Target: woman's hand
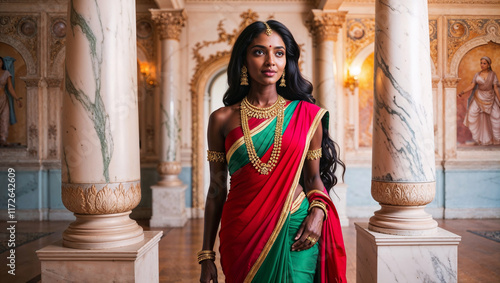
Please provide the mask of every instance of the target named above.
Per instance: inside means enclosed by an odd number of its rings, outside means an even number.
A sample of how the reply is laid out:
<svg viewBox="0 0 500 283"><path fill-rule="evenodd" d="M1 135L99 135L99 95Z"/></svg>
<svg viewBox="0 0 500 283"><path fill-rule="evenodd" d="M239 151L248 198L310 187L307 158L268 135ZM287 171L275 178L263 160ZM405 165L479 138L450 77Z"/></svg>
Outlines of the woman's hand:
<svg viewBox="0 0 500 283"><path fill-rule="evenodd" d="M217 275L217 269L213 260L206 260L201 262L201 271L200 282L203 283L209 283L211 282L216 283L218 282Z"/></svg>
<svg viewBox="0 0 500 283"><path fill-rule="evenodd" d="M317 207L313 207L308 215L304 220L301 225L297 233L295 238L296 242L292 246L292 251L299 251L308 249L314 246L320 237L321 235L324 217L325 217L323 210Z"/></svg>
<svg viewBox="0 0 500 283"><path fill-rule="evenodd" d="M16 99L16 101L18 105L18 107L20 107L21 108L23 104L22 105L22 101L21 98L17 98L19 99Z"/></svg>

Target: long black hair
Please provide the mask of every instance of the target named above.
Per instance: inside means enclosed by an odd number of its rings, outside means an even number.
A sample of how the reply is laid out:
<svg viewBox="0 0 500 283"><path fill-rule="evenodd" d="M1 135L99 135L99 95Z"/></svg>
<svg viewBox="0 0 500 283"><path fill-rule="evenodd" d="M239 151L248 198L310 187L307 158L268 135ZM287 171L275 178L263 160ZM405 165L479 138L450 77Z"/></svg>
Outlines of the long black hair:
<svg viewBox="0 0 500 283"><path fill-rule="evenodd" d="M297 100L306 101L310 103L315 103L315 99L312 95L313 87L311 83L301 75L298 63L300 56L300 48L288 28L278 21L270 20L267 23L271 29L279 34L285 44L286 54L286 62L285 71L286 87L278 87L280 81L276 82L276 86L279 91L280 95L289 100ZM233 105L241 101L248 93L250 89L250 85L244 86L240 85L241 70L246 60L247 49L251 42L267 28L264 22L259 21L251 24L245 28L237 38L233 47L230 60L227 71L228 83L229 87L223 98L223 102L225 106ZM337 178L334 173L339 165L343 168L342 176L344 175L345 169L345 165L339 158L338 147L334 141L330 138L327 125L323 125L322 152L322 156L320 160L320 175L323 183L328 191L337 183Z"/></svg>

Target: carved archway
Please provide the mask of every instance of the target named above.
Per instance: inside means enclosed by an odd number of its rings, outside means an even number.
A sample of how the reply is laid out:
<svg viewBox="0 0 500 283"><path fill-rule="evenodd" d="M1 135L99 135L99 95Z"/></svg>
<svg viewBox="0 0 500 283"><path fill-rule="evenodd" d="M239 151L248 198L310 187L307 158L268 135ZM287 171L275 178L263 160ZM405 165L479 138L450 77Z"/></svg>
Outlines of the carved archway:
<svg viewBox="0 0 500 283"><path fill-rule="evenodd" d="M196 213L201 213L204 206L203 174L204 162L204 156L203 152L206 148L204 139L205 135L203 119L204 115L204 95L212 78L223 68L228 65L230 57L230 49L240 32L247 26L258 19L258 15L250 9L240 14L241 22L238 29L233 30L232 33L227 33L224 28L222 19L217 26L218 39L211 41L205 41L197 43L193 49L194 56L197 62L196 69L190 84L192 117L192 197L193 217L200 217ZM212 45L222 43L227 44L227 51L220 51L215 54L209 55L207 60L199 50Z"/></svg>
<svg viewBox="0 0 500 283"><path fill-rule="evenodd" d="M204 156L203 151L206 150L205 142L203 138L206 134L203 126L204 112L204 95L213 77L220 72L221 69L228 65L230 57L230 51L222 52L212 57L199 66L191 81L192 135L192 145L193 149L192 160L192 188L193 208L203 209L204 199L203 180Z"/></svg>

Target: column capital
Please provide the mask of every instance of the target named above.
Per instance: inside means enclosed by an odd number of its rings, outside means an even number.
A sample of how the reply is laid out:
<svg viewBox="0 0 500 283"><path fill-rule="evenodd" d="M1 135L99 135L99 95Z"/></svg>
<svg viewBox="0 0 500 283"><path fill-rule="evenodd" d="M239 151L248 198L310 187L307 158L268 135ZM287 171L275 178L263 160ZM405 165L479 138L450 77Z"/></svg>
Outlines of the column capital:
<svg viewBox="0 0 500 283"><path fill-rule="evenodd" d="M458 85L459 80L460 82L460 78L456 77L445 77L443 80L444 87L447 88L456 88Z"/></svg>
<svg viewBox="0 0 500 283"><path fill-rule="evenodd" d="M181 31L184 26L187 19L187 15L184 9L149 9L152 15L152 19L157 26L159 30L161 39L173 39L179 41Z"/></svg>
<svg viewBox="0 0 500 283"><path fill-rule="evenodd" d="M338 32L341 27L345 21L347 11L326 10L312 9L309 18L306 22L310 32L318 43L326 41L336 41Z"/></svg>

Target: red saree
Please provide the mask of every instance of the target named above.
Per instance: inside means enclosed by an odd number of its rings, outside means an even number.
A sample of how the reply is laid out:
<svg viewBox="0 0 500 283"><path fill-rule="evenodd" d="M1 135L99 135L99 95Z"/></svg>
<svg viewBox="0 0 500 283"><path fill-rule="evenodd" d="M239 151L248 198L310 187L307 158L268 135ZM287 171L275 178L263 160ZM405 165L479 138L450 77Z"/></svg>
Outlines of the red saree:
<svg viewBox="0 0 500 283"><path fill-rule="evenodd" d="M236 128L229 133L225 140L226 156L231 177L229 194L222 213L220 236L220 250L222 267L226 277L226 282L251 282L270 251L290 213L294 192L298 184L307 151L311 140L317 127L327 111L315 105L304 101L293 101L286 104L283 130L282 147L278 163L274 169L267 175L262 175L256 171L248 160L241 127ZM327 220L329 224L325 223L322 238L331 239L326 242L334 242L337 248L336 253L319 251L323 258L319 258L316 277L323 282L345 282L345 255L339 219L330 200L328 207L332 211ZM263 119L249 118L249 126L256 151L263 162L268 162L273 146L273 141L276 119ZM327 267L331 264L338 265L334 267ZM334 268L335 272L326 272ZM327 249L332 248L326 244Z"/></svg>

